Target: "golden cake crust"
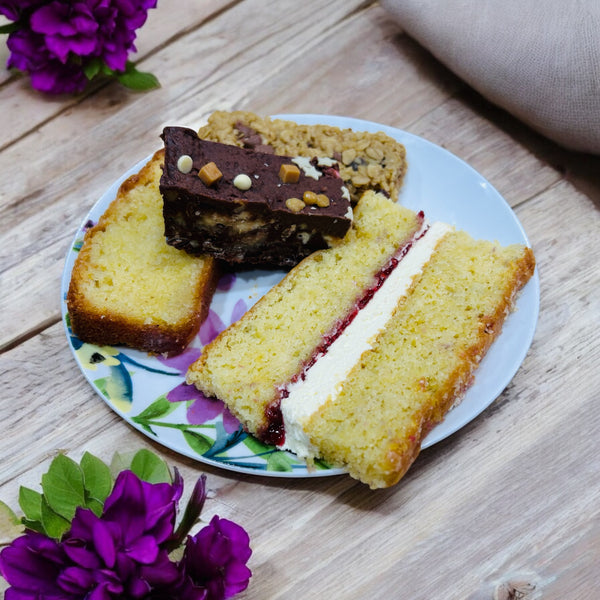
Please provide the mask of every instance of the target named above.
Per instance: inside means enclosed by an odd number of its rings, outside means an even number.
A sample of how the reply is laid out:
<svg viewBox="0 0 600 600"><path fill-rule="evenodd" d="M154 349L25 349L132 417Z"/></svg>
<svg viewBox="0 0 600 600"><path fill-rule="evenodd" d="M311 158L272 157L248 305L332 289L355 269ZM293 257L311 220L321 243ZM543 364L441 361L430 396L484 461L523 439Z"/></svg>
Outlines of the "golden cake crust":
<svg viewBox="0 0 600 600"><path fill-rule="evenodd" d="M100 345L124 345L148 352L172 355L182 352L194 337L205 318L218 280L218 270L214 259L207 257L192 257L166 245L162 222L162 198L158 188L164 152L160 149L141 170L122 183L116 196L96 225L86 232L82 246L73 268L67 298L68 313L73 332L83 341ZM173 306L178 301L182 306Z"/></svg>

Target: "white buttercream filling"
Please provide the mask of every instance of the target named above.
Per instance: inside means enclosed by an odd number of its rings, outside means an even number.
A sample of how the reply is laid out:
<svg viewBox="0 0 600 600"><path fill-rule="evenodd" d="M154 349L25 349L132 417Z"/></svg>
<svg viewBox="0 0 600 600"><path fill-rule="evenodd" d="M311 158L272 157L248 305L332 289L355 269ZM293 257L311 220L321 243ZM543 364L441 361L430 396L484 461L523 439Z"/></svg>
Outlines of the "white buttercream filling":
<svg viewBox="0 0 600 600"><path fill-rule="evenodd" d="M437 222L430 226L426 233L416 241L365 307L361 309L342 333L306 372L304 378L300 378L287 386L288 396L281 400L281 409L285 430L285 442L283 447L303 458L317 456L317 450L311 443L303 427L314 413L330 399L335 399L340 392L346 379L365 351L371 350L377 338L392 317L399 300L406 295L415 277L421 273L433 254L438 243L453 228L445 223Z"/></svg>

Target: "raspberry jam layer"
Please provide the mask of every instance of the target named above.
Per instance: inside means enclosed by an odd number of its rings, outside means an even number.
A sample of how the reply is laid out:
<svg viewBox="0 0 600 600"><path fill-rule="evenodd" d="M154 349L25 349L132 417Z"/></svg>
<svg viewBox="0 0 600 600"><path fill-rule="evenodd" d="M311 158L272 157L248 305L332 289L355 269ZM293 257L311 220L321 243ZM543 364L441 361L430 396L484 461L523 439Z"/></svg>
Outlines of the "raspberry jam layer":
<svg viewBox="0 0 600 600"><path fill-rule="evenodd" d="M323 335L322 341L313 353L310 359L303 364L301 369L286 386L280 389L278 398L268 406L264 413L267 425L259 434L260 438L267 443L279 446L285 445L286 441L285 423L281 409L282 400L289 398L290 388L299 382L305 380L307 374L319 359L326 354L331 346L344 333L360 312L367 307L375 295L382 287L404 258L418 241L426 234L428 228L423 226L424 215L421 211L418 218L422 228L409 240L400 246L394 254L382 268L374 275L372 285L365 289L350 312L343 318L339 320L331 331Z"/></svg>

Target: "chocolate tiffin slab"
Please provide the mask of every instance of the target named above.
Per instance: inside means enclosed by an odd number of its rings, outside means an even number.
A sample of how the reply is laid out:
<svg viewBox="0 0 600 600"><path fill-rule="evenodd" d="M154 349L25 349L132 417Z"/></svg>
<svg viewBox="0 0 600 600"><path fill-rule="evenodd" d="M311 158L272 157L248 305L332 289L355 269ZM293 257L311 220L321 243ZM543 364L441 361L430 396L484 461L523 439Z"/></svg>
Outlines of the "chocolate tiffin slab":
<svg viewBox="0 0 600 600"><path fill-rule="evenodd" d="M230 263L290 267L317 250L326 248L345 235L352 223L352 211L349 194L340 177L337 163L328 158L285 157L200 139L195 131L181 127L165 127L162 136L166 149L160 189L164 202L163 210L167 243L191 254L208 254Z"/></svg>

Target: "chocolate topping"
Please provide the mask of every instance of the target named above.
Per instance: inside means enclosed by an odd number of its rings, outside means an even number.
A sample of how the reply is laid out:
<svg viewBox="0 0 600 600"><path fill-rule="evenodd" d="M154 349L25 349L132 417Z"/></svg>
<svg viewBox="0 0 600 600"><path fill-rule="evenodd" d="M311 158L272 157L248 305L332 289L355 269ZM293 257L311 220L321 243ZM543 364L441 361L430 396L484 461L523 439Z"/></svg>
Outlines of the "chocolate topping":
<svg viewBox="0 0 600 600"><path fill-rule="evenodd" d="M164 201L165 232L167 243L193 254L210 254L231 263L244 263L283 266L292 266L316 250L328 247L327 238L342 238L351 226L350 200L335 163L319 164L319 159L314 159L300 168L300 177L296 183L283 183L280 174L281 165L291 165L295 159L200 139L194 130L178 127L166 127L162 136L165 143L165 161L160 186ZM222 176L214 181L197 176L204 166L213 163ZM328 198L328 206L301 201L306 191ZM176 166L181 155L191 156L193 164L191 170L186 174ZM240 175L247 175L252 183L248 189L241 189L232 182ZM293 203L295 210L290 209L289 199L299 200L304 206Z"/></svg>

